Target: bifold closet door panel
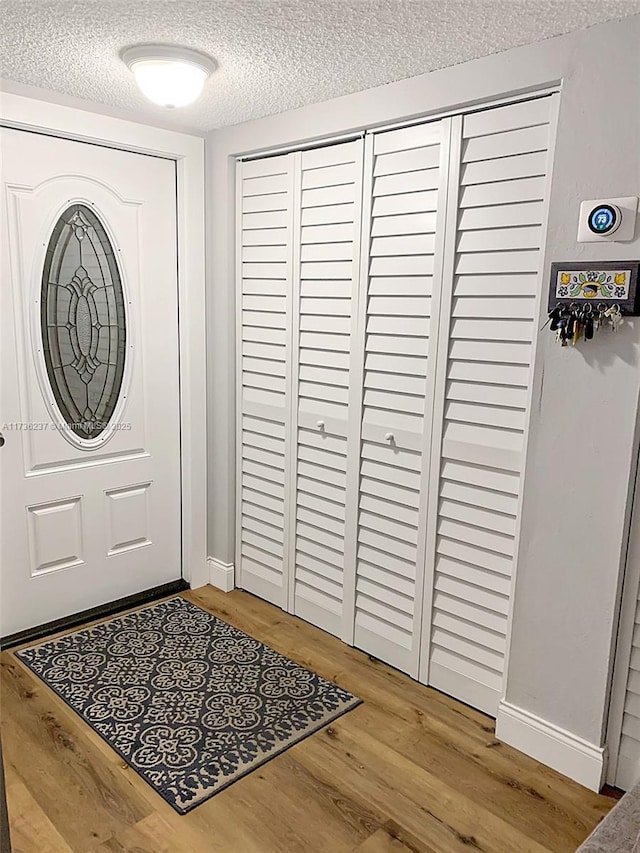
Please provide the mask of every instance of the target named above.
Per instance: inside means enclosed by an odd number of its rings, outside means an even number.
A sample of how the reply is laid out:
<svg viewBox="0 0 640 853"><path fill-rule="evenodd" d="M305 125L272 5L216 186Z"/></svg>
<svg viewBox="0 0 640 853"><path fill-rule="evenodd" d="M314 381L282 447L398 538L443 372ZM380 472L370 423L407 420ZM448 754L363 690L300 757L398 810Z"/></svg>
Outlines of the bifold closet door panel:
<svg viewBox="0 0 640 853"><path fill-rule="evenodd" d="M282 607L286 606L286 544L289 527L285 497L288 472L290 391L288 384L290 357L293 154L238 164L238 234L237 265L239 280L239 311L238 464L237 561L240 586Z"/></svg>
<svg viewBox="0 0 640 853"><path fill-rule="evenodd" d="M544 230L553 96L465 115L462 121L456 231L448 279L453 287L444 299L437 385L439 436L434 438L441 451L434 464L435 484L428 524L431 535L428 565L433 561L434 573L430 613L425 613L425 644L420 678L437 688L493 715L501 698L525 437Z"/></svg>
<svg viewBox="0 0 640 853"><path fill-rule="evenodd" d="M237 558L240 586L290 611L429 684L494 715L502 690L518 518L546 208L547 177L556 95L395 130L374 132L364 139L238 164L239 380Z"/></svg>
<svg viewBox="0 0 640 853"><path fill-rule="evenodd" d="M424 556L426 471L433 392L432 359L434 351L432 319L439 296L442 252L443 211L446 192L450 121L444 121L375 134L368 144L366 163L365 217L368 261L361 299L363 365L361 434L356 556L354 645L416 677L418 666Z"/></svg>
<svg viewBox="0 0 640 853"><path fill-rule="evenodd" d="M297 437L293 492L295 509L292 551L295 555L291 607L296 614L340 637L344 602L345 528L347 513L347 454L354 295L357 285L362 185L362 139L349 142L302 152L297 156L296 203L294 250L293 374L294 378L293 429Z"/></svg>

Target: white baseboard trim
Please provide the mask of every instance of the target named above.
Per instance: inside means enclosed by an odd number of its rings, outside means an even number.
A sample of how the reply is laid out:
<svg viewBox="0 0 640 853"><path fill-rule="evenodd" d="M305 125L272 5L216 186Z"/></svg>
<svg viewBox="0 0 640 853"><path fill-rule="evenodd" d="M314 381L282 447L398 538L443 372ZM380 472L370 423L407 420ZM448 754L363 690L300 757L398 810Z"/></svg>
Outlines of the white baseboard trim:
<svg viewBox="0 0 640 853"><path fill-rule="evenodd" d="M213 586L226 592L231 591L235 586L234 578L235 572L233 563L225 563L213 557L208 557L207 562L209 569L209 583Z"/></svg>
<svg viewBox="0 0 640 853"><path fill-rule="evenodd" d="M606 747L597 746L527 711L512 705L504 700L499 704L496 726L496 737L542 763L554 769L594 791L599 791L604 782L606 769Z"/></svg>

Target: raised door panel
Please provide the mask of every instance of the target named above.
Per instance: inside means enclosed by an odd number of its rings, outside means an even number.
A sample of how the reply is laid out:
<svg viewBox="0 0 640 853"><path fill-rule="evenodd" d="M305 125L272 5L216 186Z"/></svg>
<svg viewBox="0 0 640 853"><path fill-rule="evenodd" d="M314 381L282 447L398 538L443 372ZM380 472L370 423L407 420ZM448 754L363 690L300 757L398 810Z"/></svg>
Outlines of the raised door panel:
<svg viewBox="0 0 640 853"><path fill-rule="evenodd" d="M439 433L434 448L432 501L429 522L433 586L426 593L432 608L425 616L425 653L420 677L431 685L493 715L501 698L524 456L532 362L546 212L547 171L553 98L548 97L467 115L461 121L458 193L450 195L456 228L447 238L450 251L447 309L439 352Z"/></svg>
<svg viewBox="0 0 640 853"><path fill-rule="evenodd" d="M424 571L425 483L433 392L432 362L440 286L443 220L446 186L450 121L444 121L375 134L368 150L365 168L371 199L363 229L368 251L360 305L362 358L361 430L354 602L354 645L416 677L418 668L422 585Z"/></svg>
<svg viewBox="0 0 640 853"><path fill-rule="evenodd" d="M353 315L358 276L363 141L359 140L297 154L295 243L294 248L293 376L295 385L293 411L297 442L293 488L295 512L292 549L295 565L290 604L294 613L336 635L341 635L344 603L345 529L347 522L347 453L350 406Z"/></svg>
<svg viewBox="0 0 640 853"><path fill-rule="evenodd" d="M290 390L288 386L290 351L292 242L293 154L238 164L238 244L237 251L239 316L238 465L237 561L240 586L282 607L286 607L288 508L286 499L288 467Z"/></svg>

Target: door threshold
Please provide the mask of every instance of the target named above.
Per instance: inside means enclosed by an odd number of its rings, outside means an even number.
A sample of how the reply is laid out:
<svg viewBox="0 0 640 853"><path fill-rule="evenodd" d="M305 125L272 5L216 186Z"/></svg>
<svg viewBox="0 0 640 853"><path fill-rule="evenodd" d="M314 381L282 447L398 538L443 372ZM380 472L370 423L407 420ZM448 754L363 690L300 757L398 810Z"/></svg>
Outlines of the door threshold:
<svg viewBox="0 0 640 853"><path fill-rule="evenodd" d="M114 615L128 609L146 604L165 597L181 592L190 588L189 583L182 578L177 580L74 614L19 632L0 638L0 650L6 649L33 642L49 635L77 627L87 622Z"/></svg>

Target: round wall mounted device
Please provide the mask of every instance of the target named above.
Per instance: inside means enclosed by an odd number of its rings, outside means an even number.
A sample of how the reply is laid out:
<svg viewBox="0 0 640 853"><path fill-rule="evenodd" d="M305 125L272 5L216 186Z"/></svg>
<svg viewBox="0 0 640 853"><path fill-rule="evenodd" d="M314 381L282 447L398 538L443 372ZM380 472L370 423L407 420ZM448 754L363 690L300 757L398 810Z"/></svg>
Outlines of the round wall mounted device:
<svg viewBox="0 0 640 853"><path fill-rule="evenodd" d="M582 201L580 207L577 238L578 242L623 242L633 240L635 231L638 205L638 197L617 197L615 198L599 198Z"/></svg>
<svg viewBox="0 0 640 853"><path fill-rule="evenodd" d="M614 233L620 225L622 218L620 209L616 205L604 203L596 206L589 213L587 221L588 227L592 233L603 236Z"/></svg>

